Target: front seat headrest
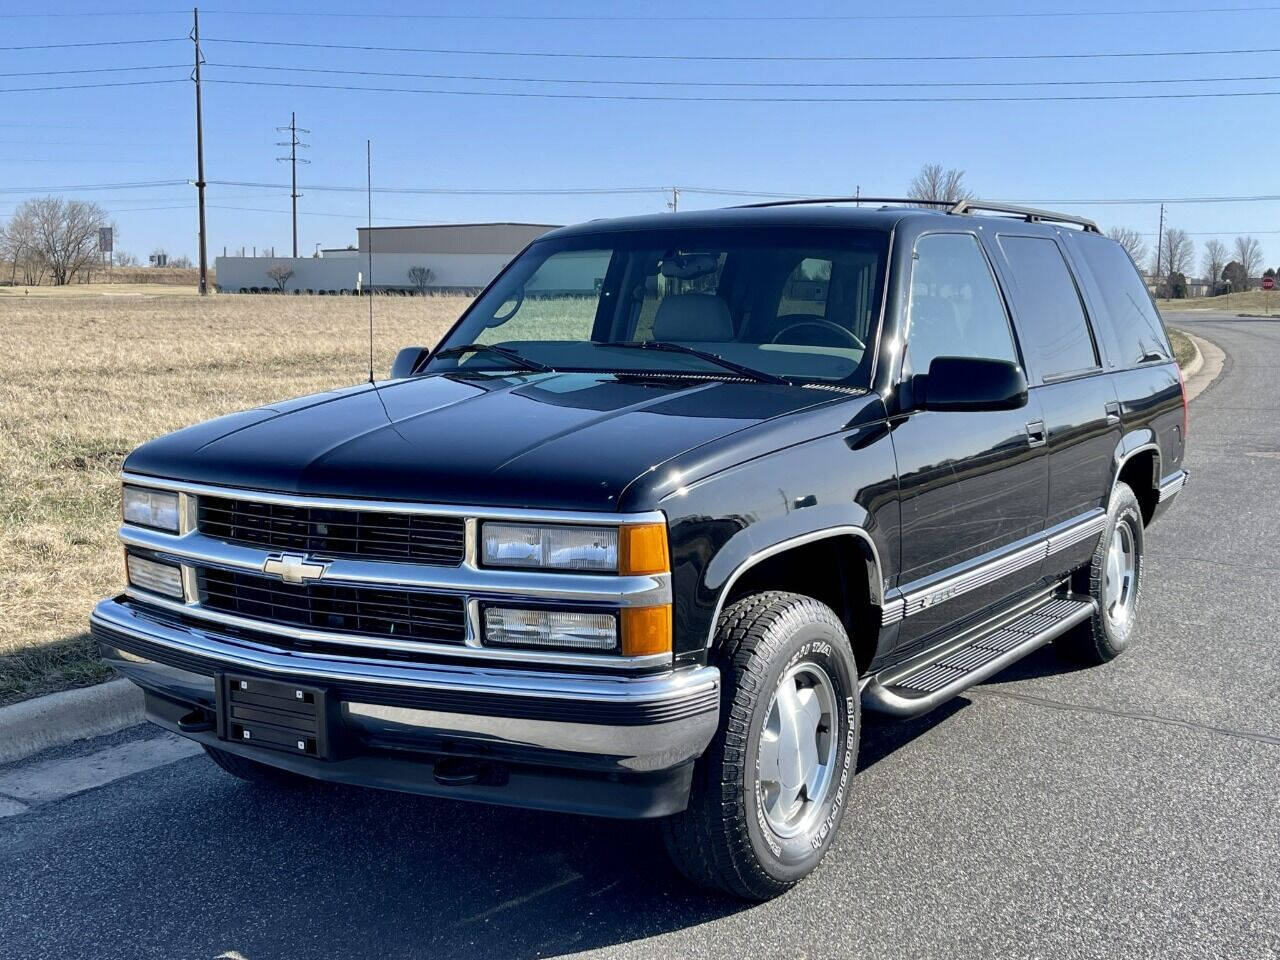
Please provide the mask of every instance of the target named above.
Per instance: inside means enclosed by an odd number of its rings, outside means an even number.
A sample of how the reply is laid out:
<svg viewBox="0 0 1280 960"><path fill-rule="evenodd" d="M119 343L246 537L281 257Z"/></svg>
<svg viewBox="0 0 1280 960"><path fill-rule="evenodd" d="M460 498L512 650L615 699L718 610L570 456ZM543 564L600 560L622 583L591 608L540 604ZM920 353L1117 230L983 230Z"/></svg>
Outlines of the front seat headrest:
<svg viewBox="0 0 1280 960"><path fill-rule="evenodd" d="M661 301L653 325L653 338L657 340L696 341L728 341L733 339L733 330L731 316L728 306L720 297L711 294L687 293L668 296Z"/></svg>

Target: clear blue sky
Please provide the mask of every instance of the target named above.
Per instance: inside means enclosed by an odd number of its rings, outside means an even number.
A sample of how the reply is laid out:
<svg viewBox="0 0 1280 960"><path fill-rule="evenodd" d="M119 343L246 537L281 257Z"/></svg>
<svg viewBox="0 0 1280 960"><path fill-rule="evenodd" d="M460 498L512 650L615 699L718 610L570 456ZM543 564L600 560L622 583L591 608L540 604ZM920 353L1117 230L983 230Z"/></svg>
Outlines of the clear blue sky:
<svg viewBox="0 0 1280 960"><path fill-rule="evenodd" d="M1072 0L989 0L971 5L919 0L901 6L851 3L569 2L369 3L363 16L327 17L362 6L263 0L258 9L296 15L247 15L243 4L225 0L204 10L206 176L212 181L289 182L277 128L296 109L311 163L301 168L301 250L351 243L364 216L364 196L307 187L364 185L364 138L373 139L375 186L461 189L562 190L675 185L800 194L898 194L925 161L961 167L979 196L1051 204L1079 198L1280 194L1276 176L1280 97L1062 102L871 103L864 98L1280 91L1280 81L1040 87L706 87L696 83L936 83L1280 77L1280 54L1066 60L782 62L615 60L272 47L218 42L225 39L497 51L735 56L955 56L1280 47L1275 28L1280 6L1239 0L1091 0L1086 10L1219 8L1218 12L1108 16L954 18L956 13L1026 13L1080 9ZM79 90L0 92L0 219L24 197L12 189L141 181L194 179L193 91L189 82ZM375 222L506 220L560 222L665 209L665 195L654 192L616 195L376 195ZM0 52L0 91L24 87L186 78L192 49L184 42ZM186 37L191 12L136 13L163 8L158 0L121 0L120 11L101 15L104 5L53 2L37 8L49 17L0 14L0 47ZM183 185L76 193L106 206L120 225L120 246L143 258L155 247L195 256L194 187ZM289 248L288 190L214 184L208 188L210 255L238 246ZM1192 232L1198 259L1208 232L1251 232L1262 241L1268 265L1280 263L1280 202L1170 205L1166 222ZM693 97L685 102L515 98L240 86L231 79L309 84ZM663 87L435 79L233 69L232 64L399 73L689 83ZM1155 235L1158 208L1148 205L1068 207L1100 220ZM146 72L17 76L13 73L174 64ZM710 97L844 97L848 102L775 103L710 101ZM492 15L607 16L614 12L628 20L495 19ZM681 209L736 201L684 191ZM480 15L473 20L373 16L426 13ZM903 16L918 19L817 20L825 15ZM787 20L727 20L723 17L792 17Z"/></svg>

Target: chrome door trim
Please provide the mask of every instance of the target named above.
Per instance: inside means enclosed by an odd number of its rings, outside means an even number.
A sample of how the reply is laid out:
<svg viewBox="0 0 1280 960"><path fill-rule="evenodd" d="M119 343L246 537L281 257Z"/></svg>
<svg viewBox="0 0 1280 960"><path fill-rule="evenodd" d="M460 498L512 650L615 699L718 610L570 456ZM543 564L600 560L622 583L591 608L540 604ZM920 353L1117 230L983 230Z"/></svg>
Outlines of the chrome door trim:
<svg viewBox="0 0 1280 960"><path fill-rule="evenodd" d="M882 624L886 625L917 614L936 605L992 583L1001 578L1033 565L1054 554L1100 535L1106 527L1107 515L1100 507L1046 529L1026 542L1000 548L929 577L927 584L916 586L922 581L914 581L903 588L882 609ZM900 604L901 613L888 620L891 604Z"/></svg>

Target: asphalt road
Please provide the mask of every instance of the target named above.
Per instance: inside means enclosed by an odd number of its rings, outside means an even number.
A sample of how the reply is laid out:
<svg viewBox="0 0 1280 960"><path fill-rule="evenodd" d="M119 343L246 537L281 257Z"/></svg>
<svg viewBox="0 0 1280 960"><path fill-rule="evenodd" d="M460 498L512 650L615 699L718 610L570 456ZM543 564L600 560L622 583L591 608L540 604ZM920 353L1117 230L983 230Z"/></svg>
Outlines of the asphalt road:
<svg viewBox="0 0 1280 960"><path fill-rule="evenodd" d="M230 779L201 757L181 759L0 821L0 955L16 958L130 958L533 957L592 952L599 956L974 957L1270 957L1280 955L1280 696L1276 620L1280 599L1280 322L1204 316L1171 321L1218 343L1227 354L1222 376L1191 407L1190 483L1169 516L1150 531L1142 623L1132 650L1108 667L1077 671L1044 650L935 713L910 724L868 723L852 813L820 871L770 905L750 906L693 892L667 872L651 830L639 826L487 808L353 789L322 788L291 795L260 791ZM62 752L72 758L155 734L141 729Z"/></svg>

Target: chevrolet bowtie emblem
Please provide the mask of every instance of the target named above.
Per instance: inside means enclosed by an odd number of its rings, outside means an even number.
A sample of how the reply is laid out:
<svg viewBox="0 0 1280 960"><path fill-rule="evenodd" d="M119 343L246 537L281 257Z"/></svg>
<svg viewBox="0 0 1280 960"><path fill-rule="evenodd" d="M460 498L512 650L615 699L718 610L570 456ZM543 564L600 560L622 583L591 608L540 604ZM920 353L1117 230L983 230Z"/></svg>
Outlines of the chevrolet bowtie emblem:
<svg viewBox="0 0 1280 960"><path fill-rule="evenodd" d="M263 563L262 570L266 574L280 577L283 581L296 584L321 578L328 565L322 562L310 562L305 555L289 554L278 554L270 557Z"/></svg>

